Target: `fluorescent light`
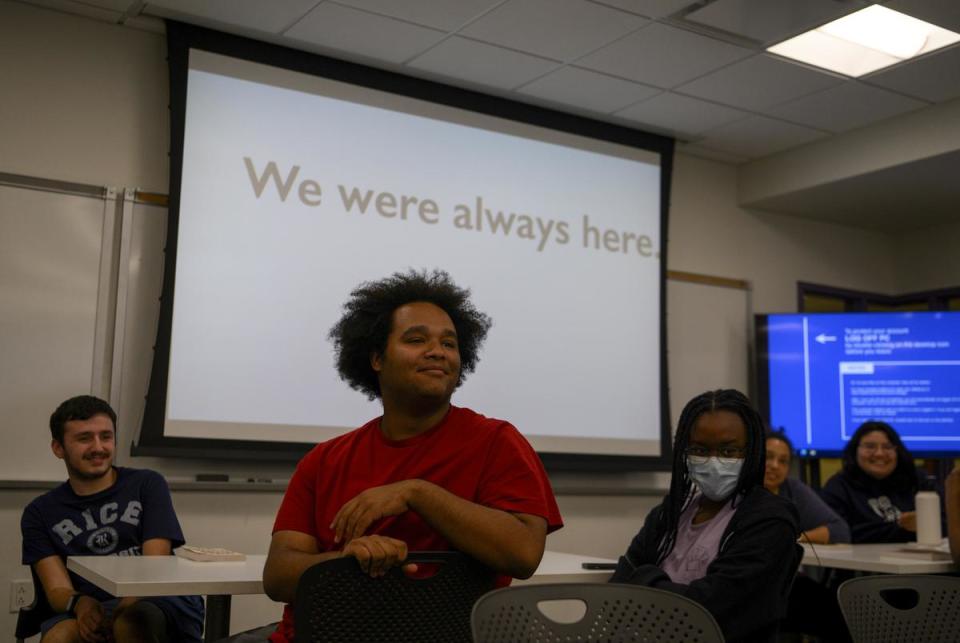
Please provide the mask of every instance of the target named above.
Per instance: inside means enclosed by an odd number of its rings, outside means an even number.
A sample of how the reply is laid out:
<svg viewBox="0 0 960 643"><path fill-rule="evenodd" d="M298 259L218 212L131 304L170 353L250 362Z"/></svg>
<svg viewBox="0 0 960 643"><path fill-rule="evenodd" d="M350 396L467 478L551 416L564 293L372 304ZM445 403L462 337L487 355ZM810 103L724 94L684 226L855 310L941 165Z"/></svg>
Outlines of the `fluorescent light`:
<svg viewBox="0 0 960 643"><path fill-rule="evenodd" d="M853 77L857 77L960 41L960 35L879 5L873 5L768 48L769 52Z"/></svg>
<svg viewBox="0 0 960 643"><path fill-rule="evenodd" d="M820 27L818 31L867 48L883 52L899 59L906 59L917 55L926 44L930 30L938 28L933 25L878 5L874 5Z"/></svg>

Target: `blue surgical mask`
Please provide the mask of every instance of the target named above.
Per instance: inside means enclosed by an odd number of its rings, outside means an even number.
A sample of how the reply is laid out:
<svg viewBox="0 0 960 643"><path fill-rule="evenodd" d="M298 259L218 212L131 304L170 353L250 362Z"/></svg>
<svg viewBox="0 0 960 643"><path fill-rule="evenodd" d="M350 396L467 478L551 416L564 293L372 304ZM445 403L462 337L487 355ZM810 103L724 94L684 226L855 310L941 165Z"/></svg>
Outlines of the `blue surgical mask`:
<svg viewBox="0 0 960 643"><path fill-rule="evenodd" d="M706 462L701 464L696 464L687 459L687 464L690 477L696 484L705 497L714 501L722 501L729 497L736 488L743 463L743 458L727 462L721 462L716 456L708 458Z"/></svg>

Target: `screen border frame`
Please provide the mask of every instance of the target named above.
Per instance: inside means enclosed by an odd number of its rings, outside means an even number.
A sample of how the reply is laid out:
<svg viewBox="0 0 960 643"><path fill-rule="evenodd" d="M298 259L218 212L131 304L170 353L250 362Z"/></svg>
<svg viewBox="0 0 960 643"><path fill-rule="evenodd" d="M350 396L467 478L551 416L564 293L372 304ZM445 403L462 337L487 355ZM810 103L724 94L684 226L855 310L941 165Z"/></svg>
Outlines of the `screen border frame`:
<svg viewBox="0 0 960 643"><path fill-rule="evenodd" d="M170 83L170 179L163 283L154 353L138 441L131 445L131 455L187 458L280 461L296 461L303 457L315 444L175 437L163 435L168 371L184 145L187 80L190 49L197 49L457 108L527 124L619 144L658 154L660 159L660 399L660 456L631 456L540 452L540 457L549 470L580 472L662 471L671 469L672 455L666 337L666 282L668 215L675 139L668 137L427 80L176 21L166 20L167 54Z"/></svg>
<svg viewBox="0 0 960 643"><path fill-rule="evenodd" d="M757 399L756 403L764 420L771 429L780 430L772 425L770 418L770 372L768 320L770 316L788 315L797 316L843 315L854 316L872 316L882 314L898 314L908 312L912 314L937 314L950 313L960 315L960 311L924 310L920 311L832 311L773 313L758 313L754 315L756 357L755 366ZM960 443L955 451L931 450L908 448L910 455L916 458L960 458ZM805 460L816 460L822 458L843 458L843 450L824 450L816 449L814 454L801 455L794 444L793 456Z"/></svg>

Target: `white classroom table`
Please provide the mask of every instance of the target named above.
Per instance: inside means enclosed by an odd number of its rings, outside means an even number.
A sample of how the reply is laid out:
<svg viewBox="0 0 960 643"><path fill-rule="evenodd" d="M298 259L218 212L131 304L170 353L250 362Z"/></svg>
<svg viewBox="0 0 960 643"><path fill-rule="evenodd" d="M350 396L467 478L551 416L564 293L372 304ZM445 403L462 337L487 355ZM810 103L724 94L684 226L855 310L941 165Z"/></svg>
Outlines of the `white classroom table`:
<svg viewBox="0 0 960 643"><path fill-rule="evenodd" d="M203 641L214 641L229 635L230 605L233 594L264 594L262 576L266 555L248 555L244 561L219 562L197 562L174 556L72 556L67 559L68 569L116 597L130 596L207 595L205 632ZM516 583L605 582L613 572L609 570L583 570L582 562L614 563L607 559L564 553L547 551L533 577Z"/></svg>
<svg viewBox="0 0 960 643"><path fill-rule="evenodd" d="M206 595L204 641L215 641L229 634L231 596L235 594L264 594L262 576L266 555L248 555L244 561L214 562L196 562L176 556L70 556L67 560L67 568L115 597L134 596Z"/></svg>
<svg viewBox="0 0 960 643"><path fill-rule="evenodd" d="M582 566L583 562L595 563L616 564L614 560L561 552L545 551L539 567L531 578L524 580L514 580L512 585L556 583L591 582L607 582L612 575L613 570L585 570Z"/></svg>
<svg viewBox="0 0 960 643"><path fill-rule="evenodd" d="M949 559L933 560L917 558L911 553L902 551L907 543L885 543L883 544L872 544L802 545L804 549L803 565L878 573L897 574L936 574L960 571L960 567L952 563Z"/></svg>

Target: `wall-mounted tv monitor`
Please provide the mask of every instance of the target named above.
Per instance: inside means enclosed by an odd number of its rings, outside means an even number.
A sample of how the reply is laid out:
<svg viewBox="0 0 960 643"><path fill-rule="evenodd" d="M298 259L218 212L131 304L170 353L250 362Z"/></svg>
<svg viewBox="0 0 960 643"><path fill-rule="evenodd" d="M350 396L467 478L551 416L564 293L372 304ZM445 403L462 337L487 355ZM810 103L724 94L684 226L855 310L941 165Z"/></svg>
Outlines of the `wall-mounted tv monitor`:
<svg viewBox="0 0 960 643"><path fill-rule="evenodd" d="M837 456L858 426L867 420L879 420L892 425L902 437L906 446L916 455L953 456L960 454L960 312L854 313L769 314L756 316L759 396L771 426L784 429L801 456Z"/></svg>
<svg viewBox="0 0 960 643"><path fill-rule="evenodd" d="M164 288L156 354L137 454L274 458L302 454L311 445L350 430L382 414L382 407L339 380L328 335L354 287L407 269L445 269L459 285L472 289L474 305L494 319L477 368L454 395L452 403L513 422L539 452L591 468L662 466L668 461L663 310L665 231L672 139L177 23L168 24L172 111L171 200Z"/></svg>

